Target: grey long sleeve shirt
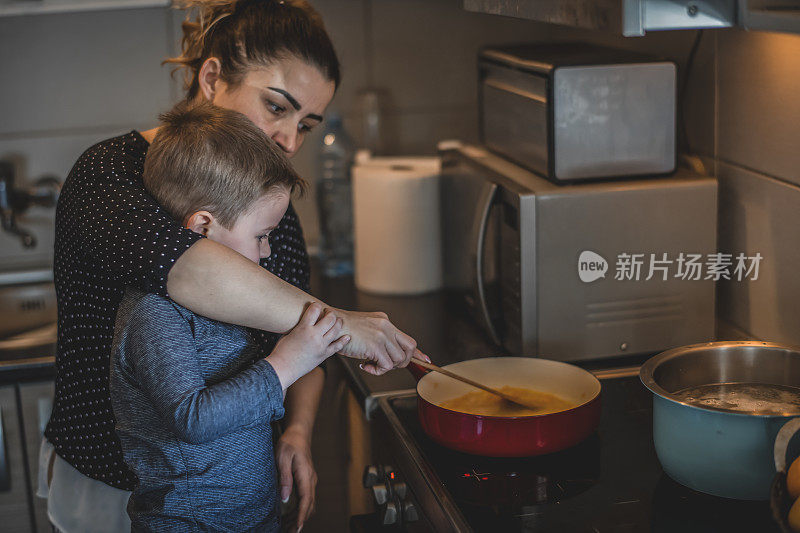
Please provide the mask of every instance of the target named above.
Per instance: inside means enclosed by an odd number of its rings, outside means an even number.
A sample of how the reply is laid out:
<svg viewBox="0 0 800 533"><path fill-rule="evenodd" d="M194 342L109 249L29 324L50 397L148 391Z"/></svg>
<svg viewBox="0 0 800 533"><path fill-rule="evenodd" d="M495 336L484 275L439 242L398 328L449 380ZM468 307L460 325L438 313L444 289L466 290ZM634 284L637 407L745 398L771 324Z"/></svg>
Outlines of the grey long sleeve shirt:
<svg viewBox="0 0 800 533"><path fill-rule="evenodd" d="M112 346L110 386L112 403L125 461L139 479L127 507L134 531L277 531L279 518L279 499L270 423L284 415L281 383L271 366L258 351L258 343L247 329L215 321L196 315L168 299L128 288L119 309Z"/></svg>

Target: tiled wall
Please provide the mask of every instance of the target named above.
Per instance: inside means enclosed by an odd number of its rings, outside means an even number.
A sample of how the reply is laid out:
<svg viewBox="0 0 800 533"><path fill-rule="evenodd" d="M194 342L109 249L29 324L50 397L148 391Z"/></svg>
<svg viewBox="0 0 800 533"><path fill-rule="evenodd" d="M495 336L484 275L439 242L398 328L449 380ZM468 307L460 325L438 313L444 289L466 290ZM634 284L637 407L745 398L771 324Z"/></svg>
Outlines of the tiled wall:
<svg viewBox="0 0 800 533"><path fill-rule="evenodd" d="M0 158L12 160L16 164L18 184L23 185L47 174L64 178L81 152L99 140L138 128L150 127L159 110L167 109L175 94L167 71L158 65L174 46L170 14L162 8L29 16L0 17L0 62L3 66L0 78ZM39 236L40 245L33 251L24 250L18 239L0 231L0 255L5 258L25 256L36 262L46 246L52 247L52 210L33 209L19 223Z"/></svg>
<svg viewBox="0 0 800 533"><path fill-rule="evenodd" d="M754 335L778 341L800 343L800 305L800 282L794 281L798 266L797 238L800 226L800 134L800 37L735 30L706 30L691 74L685 111L692 150L707 157L721 184L720 243L724 251L761 252L764 257L759 281L723 283L719 292L720 314ZM176 51L182 15L165 8L0 18L0 60L4 66L0 94L0 156L18 160L23 180L49 173L64 176L79 153L92 142L134 128L153 127L156 115L179 97L180 86L158 62ZM642 38L627 38L463 11L460 0L312 0L324 17L343 64L344 80L330 110L343 114L347 128L359 139L359 93L370 88L382 94L385 146L390 153L432 153L439 139L477 140L476 52L484 44L550 40L582 40L654 53L671 58L683 66L697 33L693 31L652 33ZM320 132L318 128L294 160L298 169L313 182ZM313 194L296 203L311 247L317 242L318 228Z"/></svg>
<svg viewBox="0 0 800 533"><path fill-rule="evenodd" d="M754 282L725 282L720 286L718 312L744 330L766 340L800 345L800 251L800 96L800 36L730 30L715 33L717 85L717 156L720 185L720 250L737 253L742 251L752 255L759 251L763 257L759 279Z"/></svg>

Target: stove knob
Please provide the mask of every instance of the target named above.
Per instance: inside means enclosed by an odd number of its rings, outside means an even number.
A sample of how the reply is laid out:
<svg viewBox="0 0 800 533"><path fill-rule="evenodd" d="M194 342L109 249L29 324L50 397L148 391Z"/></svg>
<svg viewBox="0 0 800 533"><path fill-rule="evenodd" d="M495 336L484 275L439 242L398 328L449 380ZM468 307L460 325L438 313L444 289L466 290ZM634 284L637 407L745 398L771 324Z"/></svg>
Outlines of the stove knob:
<svg viewBox="0 0 800 533"><path fill-rule="evenodd" d="M398 483L392 484L392 487L395 493L403 500L406 496L407 492L407 488L406 484L401 482L402 483Z"/></svg>
<svg viewBox="0 0 800 533"><path fill-rule="evenodd" d="M389 525L396 524L399 518L398 513L397 505L393 502L388 502L386 507L383 511L383 519L382 521L383 525Z"/></svg>
<svg viewBox="0 0 800 533"><path fill-rule="evenodd" d="M369 488L376 484L376 483L382 479L379 475L377 466L368 465L365 469L363 475L362 480L364 488Z"/></svg>
<svg viewBox="0 0 800 533"><path fill-rule="evenodd" d="M405 501L403 504L403 517L405 522L413 522L419 520L419 515L416 507L413 502L409 501Z"/></svg>
<svg viewBox="0 0 800 533"><path fill-rule="evenodd" d="M373 494L376 502L378 505L382 505L387 502L388 497L387 490L385 484L376 484L372 486Z"/></svg>

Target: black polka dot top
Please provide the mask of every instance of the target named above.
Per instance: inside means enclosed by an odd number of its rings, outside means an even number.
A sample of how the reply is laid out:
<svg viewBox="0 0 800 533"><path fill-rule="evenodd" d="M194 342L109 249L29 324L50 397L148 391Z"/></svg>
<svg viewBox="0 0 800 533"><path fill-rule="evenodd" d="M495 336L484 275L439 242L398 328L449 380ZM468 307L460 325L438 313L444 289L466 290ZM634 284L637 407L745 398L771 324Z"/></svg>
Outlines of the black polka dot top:
<svg viewBox="0 0 800 533"><path fill-rule="evenodd" d="M136 479L124 463L119 441L114 430L115 423L108 388L110 352L116 313L127 284L166 297L167 273L180 255L201 237L173 220L144 189L141 178L148 143L138 132L134 132L104 141L88 149L77 161L64 184L57 207L54 272L58 303L58 332L54 407L45 434L60 456L85 475L120 489L132 490ZM306 291L309 286L309 263L301 228L291 204L278 228L270 234L272 254L262 265L288 282ZM278 335L258 332L267 352L275 345Z"/></svg>

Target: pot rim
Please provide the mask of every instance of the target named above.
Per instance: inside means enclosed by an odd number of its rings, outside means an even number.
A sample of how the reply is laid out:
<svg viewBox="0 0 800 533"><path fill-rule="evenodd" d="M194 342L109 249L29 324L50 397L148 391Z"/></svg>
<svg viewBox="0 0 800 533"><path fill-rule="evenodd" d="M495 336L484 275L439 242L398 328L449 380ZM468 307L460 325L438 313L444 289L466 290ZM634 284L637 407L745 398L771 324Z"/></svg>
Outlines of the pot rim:
<svg viewBox="0 0 800 533"><path fill-rule="evenodd" d="M564 410L547 413L531 415L511 416L483 415L458 411L444 407L427 399L421 394L419 389L421 384L426 377L432 373L427 374L418 380L415 389L418 399L432 406L454 414L492 420L509 420L532 419L540 418L567 413L574 411L587 405L600 398L602 393L602 383L595 375L587 370L572 364L561 361L543 359L543 360L573 367L590 376L597 382L597 392L592 397L581 403ZM444 365L445 369L459 362ZM496 359L513 358L511 357L497 357ZM541 358L530 357L527 359L539 359ZM512 357L517 360L520 357ZM487 358L477 358L480 359L489 359Z"/></svg>
<svg viewBox="0 0 800 533"><path fill-rule="evenodd" d="M718 341L693 344L674 348L660 353L647 360L640 368L639 377L644 386L650 390L653 394L684 406L699 410L745 417L774 418L800 417L800 411L786 414L770 414L744 413L727 409L696 405L677 399L675 395L665 390L655 381L654 374L657 368L665 362L691 352L716 348L727 348L740 346L749 347L761 347L784 350L800 353L800 348L791 345L761 341Z"/></svg>

